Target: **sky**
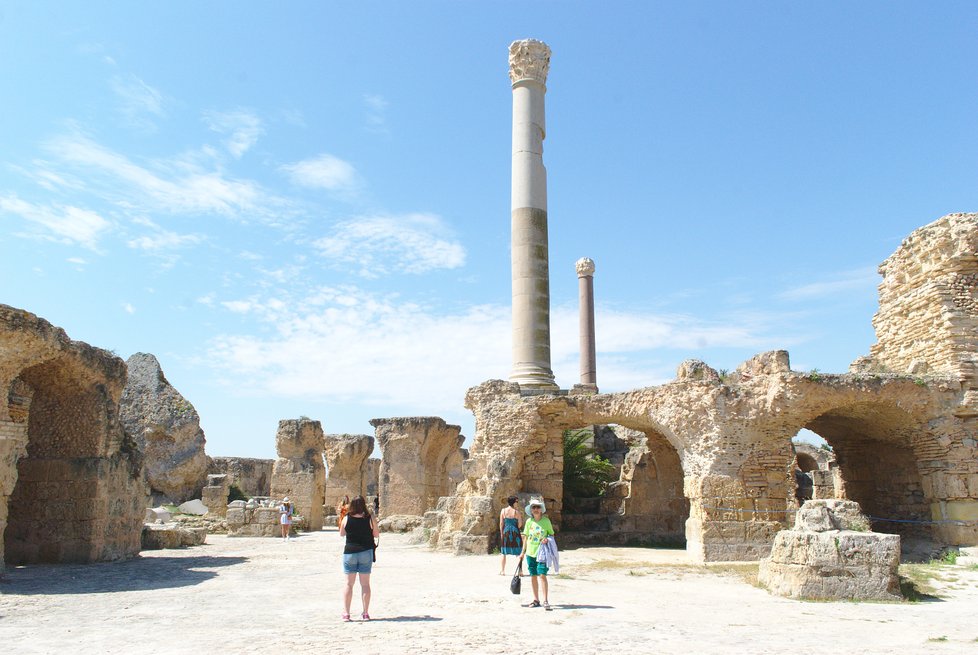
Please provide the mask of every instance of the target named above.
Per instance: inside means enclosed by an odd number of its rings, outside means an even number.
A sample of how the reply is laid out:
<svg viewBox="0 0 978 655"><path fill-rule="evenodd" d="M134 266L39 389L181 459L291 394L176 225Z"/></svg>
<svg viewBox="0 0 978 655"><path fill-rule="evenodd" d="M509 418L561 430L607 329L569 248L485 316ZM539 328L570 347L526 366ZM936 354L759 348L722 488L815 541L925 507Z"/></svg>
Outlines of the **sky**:
<svg viewBox="0 0 978 655"><path fill-rule="evenodd" d="M974 48L978 2L926 2L187 2L160 3L12 1L0 8L0 302L34 312L81 340L127 357L139 351L156 354L169 381L197 408L212 456L272 457L278 420L306 416L322 421L326 433L372 433L369 418L439 415L473 436L473 417L463 405L466 388L509 375L511 100L506 49L512 40L536 37L553 48L546 100L553 369L562 389L578 382L576 259L594 258L598 385L607 392L661 384L689 357L728 371L758 352L787 348L795 371L842 372L872 345L878 266L911 231L952 212L978 211L978 57Z"/></svg>

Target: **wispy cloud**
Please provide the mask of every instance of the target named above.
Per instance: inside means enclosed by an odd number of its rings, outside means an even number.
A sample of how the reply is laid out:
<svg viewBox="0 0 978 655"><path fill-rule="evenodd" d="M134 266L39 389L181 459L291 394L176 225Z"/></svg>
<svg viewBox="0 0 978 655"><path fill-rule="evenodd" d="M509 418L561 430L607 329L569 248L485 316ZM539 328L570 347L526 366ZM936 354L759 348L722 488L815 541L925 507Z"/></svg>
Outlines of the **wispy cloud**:
<svg viewBox="0 0 978 655"><path fill-rule="evenodd" d="M277 220L288 203L267 192L254 180L233 178L217 165L207 166L207 153L193 154L168 160L153 160L151 170L79 133L52 139L44 144L45 150L55 157L58 163L74 170L79 178L84 177L87 191L94 193L124 209L152 213L160 212L180 214L216 214L229 217L253 217ZM45 170L53 169L49 163Z"/></svg>
<svg viewBox="0 0 978 655"><path fill-rule="evenodd" d="M879 276L875 267L866 267L843 272L830 277L829 279L806 284L789 289L779 294L778 297L784 300L794 301L809 300L855 291L867 291L875 287L879 282Z"/></svg>
<svg viewBox="0 0 978 655"><path fill-rule="evenodd" d="M232 156L239 158L255 144L264 131L261 119L251 111L242 109L229 112L223 112L209 111L204 113L203 119L210 129L228 137L223 143Z"/></svg>
<svg viewBox="0 0 978 655"><path fill-rule="evenodd" d="M354 286L310 288L296 293L291 285L261 294L217 303L251 327L246 333L220 335L210 344L206 358L215 371L241 392L333 402L354 401L365 404L421 407L426 412L447 415L457 411L466 388L490 378L505 378L509 375L511 322L509 306L474 305L445 313L436 307L393 296L376 295ZM600 384L604 390L623 390L660 383L672 378L679 360L673 349L686 349L692 344L714 348L756 348L765 342L765 335L773 329L770 318L742 316L710 324L691 317L626 312L598 308ZM553 312L552 356L559 383L566 387L576 382L578 354L576 309L564 307Z"/></svg>
<svg viewBox="0 0 978 655"><path fill-rule="evenodd" d="M387 125L386 112L389 102L382 95L376 94L365 94L363 97L364 103L367 109L366 120L368 131L383 133L387 133Z"/></svg>
<svg viewBox="0 0 978 655"><path fill-rule="evenodd" d="M128 240L127 245L131 248L147 251L171 250L198 244L205 239L201 234L179 234L161 227L149 219L142 218L132 221L136 224L149 228L149 233Z"/></svg>
<svg viewBox="0 0 978 655"><path fill-rule="evenodd" d="M455 269L465 264L465 248L453 238L442 220L436 215L415 213L402 215L365 216L338 223L330 235L316 240L313 244L323 255L337 264L356 266L361 277L375 277L395 272L418 274L437 269Z"/></svg>
<svg viewBox="0 0 978 655"><path fill-rule="evenodd" d="M98 251L98 242L103 233L111 226L110 222L95 212L70 205L52 204L44 205L27 202L12 194L0 195L0 213L19 217L40 229L34 236L63 243L75 244L94 251Z"/></svg>
<svg viewBox="0 0 978 655"><path fill-rule="evenodd" d="M356 170L352 165L345 161L327 153L315 157L280 167L287 173L294 184L308 188L323 189L330 191L352 191L358 186L359 180Z"/></svg>
<svg viewBox="0 0 978 655"><path fill-rule="evenodd" d="M128 125L143 130L151 131L156 129L155 119L165 117L163 94L135 75L117 76L110 79L110 86L120 101L119 110Z"/></svg>

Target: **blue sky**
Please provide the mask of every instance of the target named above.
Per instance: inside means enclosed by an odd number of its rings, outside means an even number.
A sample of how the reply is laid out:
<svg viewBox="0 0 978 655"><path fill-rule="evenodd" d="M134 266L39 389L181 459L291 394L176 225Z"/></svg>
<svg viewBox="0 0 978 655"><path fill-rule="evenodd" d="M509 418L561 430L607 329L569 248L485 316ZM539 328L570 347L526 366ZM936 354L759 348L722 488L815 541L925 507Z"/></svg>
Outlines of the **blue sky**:
<svg viewBox="0 0 978 655"><path fill-rule="evenodd" d="M273 456L277 420L305 415L322 420L327 432L371 433L370 417L438 414L472 434L472 417L461 405L467 387L509 374L509 212L511 96L507 73L507 45L519 37L544 39L553 49L547 99L553 362L557 380L565 388L577 381L576 258L596 260L598 383L610 392L667 381L680 361L691 356L729 370L756 352L786 347L797 370L843 371L874 342L877 266L913 230L947 213L978 208L978 61L973 46L978 7L974 2L670 3L481 2L103 3L13 2L0 7L0 302L31 310L80 339L126 356L154 352L169 379L199 410L211 455Z"/></svg>

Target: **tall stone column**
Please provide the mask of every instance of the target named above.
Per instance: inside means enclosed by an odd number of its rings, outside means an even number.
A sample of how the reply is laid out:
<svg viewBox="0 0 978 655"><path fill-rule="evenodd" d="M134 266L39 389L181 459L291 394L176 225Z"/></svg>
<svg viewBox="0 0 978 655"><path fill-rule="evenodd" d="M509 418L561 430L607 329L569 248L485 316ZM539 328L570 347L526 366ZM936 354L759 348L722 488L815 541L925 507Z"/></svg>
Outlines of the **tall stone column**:
<svg viewBox="0 0 978 655"><path fill-rule="evenodd" d="M593 285L593 277L595 270L595 265L592 259L585 257L578 260L575 265L579 281L579 337L580 359L580 385L597 391L596 378L596 356L594 310Z"/></svg>
<svg viewBox="0 0 978 655"><path fill-rule="evenodd" d="M512 354L513 364L510 380L526 388L556 390L550 355L549 280L546 174L542 159L545 124L544 99L551 52L547 45L537 40L528 39L514 42L509 47L510 76L513 95L513 141L511 216L512 220L512 319L513 323Z"/></svg>

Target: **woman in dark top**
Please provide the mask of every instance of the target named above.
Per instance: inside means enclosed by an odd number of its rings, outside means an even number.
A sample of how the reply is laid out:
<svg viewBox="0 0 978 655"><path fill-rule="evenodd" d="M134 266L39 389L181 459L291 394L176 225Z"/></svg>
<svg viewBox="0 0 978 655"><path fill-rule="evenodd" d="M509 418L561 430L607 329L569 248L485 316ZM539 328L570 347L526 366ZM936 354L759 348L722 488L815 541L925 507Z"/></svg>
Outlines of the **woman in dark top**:
<svg viewBox="0 0 978 655"><path fill-rule="evenodd" d="M348 513L341 522L339 535L346 538L343 559L343 568L347 578L343 596L344 604L344 612L341 619L345 622L350 622L350 609L355 581L359 574L363 608L362 618L365 622L371 620L368 612L371 593L370 576L376 544L374 539L379 539L380 533L375 520L368 511L363 496L358 496L350 502Z"/></svg>

